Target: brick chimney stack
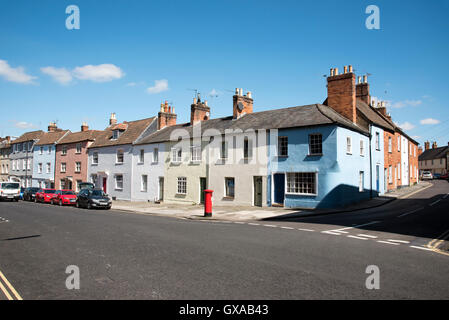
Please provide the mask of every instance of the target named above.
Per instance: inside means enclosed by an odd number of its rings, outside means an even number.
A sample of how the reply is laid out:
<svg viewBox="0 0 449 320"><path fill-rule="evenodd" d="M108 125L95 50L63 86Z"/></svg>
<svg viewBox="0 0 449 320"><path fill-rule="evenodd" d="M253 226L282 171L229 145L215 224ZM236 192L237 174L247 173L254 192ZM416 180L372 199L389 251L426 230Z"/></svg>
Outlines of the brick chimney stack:
<svg viewBox="0 0 449 320"><path fill-rule="evenodd" d="M53 132L57 131L58 128L55 122L50 122L48 126L48 132Z"/></svg>
<svg viewBox="0 0 449 320"><path fill-rule="evenodd" d="M244 96L242 88L236 88L235 94L233 97L233 119L237 119L246 114L253 113L253 101L252 94L249 90Z"/></svg>
<svg viewBox="0 0 449 320"><path fill-rule="evenodd" d="M87 123L85 122L83 122L81 126L81 131L84 132L89 130L89 127Z"/></svg>
<svg viewBox="0 0 449 320"><path fill-rule="evenodd" d="M430 142L428 141L426 141L424 145L425 145L425 151L429 150L430 148Z"/></svg>
<svg viewBox="0 0 449 320"><path fill-rule="evenodd" d="M176 125L176 122L177 116L175 113L175 108L171 106L169 106L167 101L164 102L166 103L162 103L161 106L160 112L158 114L158 130L160 130L168 126Z"/></svg>
<svg viewBox="0 0 449 320"><path fill-rule="evenodd" d="M111 113L109 123L110 126L113 125L117 124L116 113Z"/></svg>
<svg viewBox="0 0 449 320"><path fill-rule="evenodd" d="M349 66L349 73L347 65L344 68L344 73L340 75L338 72L338 68L331 69L330 75L327 79L328 98L327 101L328 106L332 108L337 112L354 123L356 123L356 77L351 66Z"/></svg>
<svg viewBox="0 0 449 320"><path fill-rule="evenodd" d="M370 105L370 101L369 84L367 80L367 75L362 76L364 77L359 76L358 78L358 82L356 86L356 97L358 98L364 102L368 105Z"/></svg>
<svg viewBox="0 0 449 320"><path fill-rule="evenodd" d="M193 103L191 106L191 118L190 122L192 126L193 125L197 123L202 121L209 120L210 118L210 108L207 103L207 101L202 102L201 99L200 95L198 94L197 98L193 98Z"/></svg>
<svg viewBox="0 0 449 320"><path fill-rule="evenodd" d="M420 156L423 152L423 151L422 147L419 147L418 150L418 156Z"/></svg>
<svg viewBox="0 0 449 320"><path fill-rule="evenodd" d="M376 109L377 111L383 115L383 116L388 117L387 108L386 109L386 104L383 100L382 102L378 102ZM375 102L373 99L372 104L372 106L375 107Z"/></svg>
<svg viewBox="0 0 449 320"><path fill-rule="evenodd" d="M433 141L432 148L433 149L434 149L438 148L436 140L434 143Z"/></svg>

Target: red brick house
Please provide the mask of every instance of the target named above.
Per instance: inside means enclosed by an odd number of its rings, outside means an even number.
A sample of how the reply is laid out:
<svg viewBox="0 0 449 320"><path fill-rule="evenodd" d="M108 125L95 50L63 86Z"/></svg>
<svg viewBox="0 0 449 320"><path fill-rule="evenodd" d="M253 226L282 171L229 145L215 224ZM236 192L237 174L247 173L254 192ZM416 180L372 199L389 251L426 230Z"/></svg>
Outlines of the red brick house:
<svg viewBox="0 0 449 320"><path fill-rule="evenodd" d="M80 132L71 133L64 137L56 146L55 179L55 189L70 189L75 191L79 191L78 184L87 181L87 175L88 167L87 163L88 159L88 148L95 140L98 135L102 133L102 131L96 130L89 130L87 124L83 123Z"/></svg>

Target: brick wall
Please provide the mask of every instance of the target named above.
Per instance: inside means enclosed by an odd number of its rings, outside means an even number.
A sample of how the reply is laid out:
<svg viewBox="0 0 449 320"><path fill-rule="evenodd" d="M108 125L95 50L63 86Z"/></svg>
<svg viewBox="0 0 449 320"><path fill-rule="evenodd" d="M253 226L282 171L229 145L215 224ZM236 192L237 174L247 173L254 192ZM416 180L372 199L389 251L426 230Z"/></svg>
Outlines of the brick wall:
<svg viewBox="0 0 449 320"><path fill-rule="evenodd" d="M351 72L352 73L345 73L340 75L328 77L328 105L342 115L354 123L356 123L357 118L356 107L356 78L355 74Z"/></svg>
<svg viewBox="0 0 449 320"><path fill-rule="evenodd" d="M76 184L77 180L81 180L83 182L87 182L87 166L88 156L87 147L93 142L83 141L81 144L81 153L77 153L76 143L66 144L62 144L56 145L56 151L55 174L55 189L61 189L61 179L64 179L68 177L72 177L72 190L76 191ZM76 162L81 162L81 168L80 172L76 172ZM61 173L61 164L66 162L66 171ZM62 155L63 146L67 146L67 155ZM68 189L67 183L65 188Z"/></svg>
<svg viewBox="0 0 449 320"><path fill-rule="evenodd" d="M400 177L400 170L398 173L398 168L401 161L401 153L398 149L398 137L401 136L397 133L391 133L384 130L384 150L385 156L384 167L387 171L387 191L394 190L402 184ZM389 140L391 137L391 153L389 150ZM392 177L390 181L390 174L389 167L393 167L391 173Z"/></svg>

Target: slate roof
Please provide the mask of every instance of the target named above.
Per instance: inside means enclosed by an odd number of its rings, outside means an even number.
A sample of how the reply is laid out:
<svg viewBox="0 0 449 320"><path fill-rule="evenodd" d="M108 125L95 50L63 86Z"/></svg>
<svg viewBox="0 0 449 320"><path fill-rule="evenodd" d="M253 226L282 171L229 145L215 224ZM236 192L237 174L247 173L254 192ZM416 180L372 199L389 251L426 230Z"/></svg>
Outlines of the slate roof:
<svg viewBox="0 0 449 320"><path fill-rule="evenodd" d="M375 110L360 99L356 99L356 107L369 121L375 125L387 130L394 131L395 129L395 125L387 119L382 116L379 112Z"/></svg>
<svg viewBox="0 0 449 320"><path fill-rule="evenodd" d="M336 124L367 135L370 134L365 129L361 128L339 114L331 108L327 106L319 104L301 106L251 113L247 114L236 120L231 116L223 118L213 119L201 122L201 131L202 136L211 136L225 133L225 130L233 130L240 129L244 131L251 129L257 130L262 129L281 129L321 125ZM172 133L176 133L177 130L180 130L176 137L193 137L193 128L190 123L185 123L164 128L136 142L135 144L145 144L170 141Z"/></svg>
<svg viewBox="0 0 449 320"><path fill-rule="evenodd" d="M139 138L139 137L145 130L155 119L155 117L145 119L120 123L121 124L112 125L107 128L99 135L95 141L89 148L101 147L119 145L130 144ZM126 130L122 132L117 140L112 140L113 134L113 130Z"/></svg>
<svg viewBox="0 0 449 320"><path fill-rule="evenodd" d="M40 137L45 133L41 130L37 130L39 131L34 131L25 133L23 134L18 138L12 141L11 140L11 144L20 143L28 141L36 140L40 139Z"/></svg>
<svg viewBox="0 0 449 320"><path fill-rule="evenodd" d="M58 142L58 144L66 144L85 141L93 141L103 132L99 130L88 130L86 131L82 131L73 133L71 132Z"/></svg>
<svg viewBox="0 0 449 320"><path fill-rule="evenodd" d="M44 133L36 144L37 146L53 144L57 142L68 132L71 132L68 130L60 130L62 131L48 132Z"/></svg>
<svg viewBox="0 0 449 320"><path fill-rule="evenodd" d="M449 146L444 146L446 147L439 147L434 149L430 149L423 152L419 157L419 161L436 159L445 158L446 158L447 154L449 151Z"/></svg>
<svg viewBox="0 0 449 320"><path fill-rule="evenodd" d="M10 148L9 147L11 146L9 142L8 144L8 140L5 138L0 138L0 149Z"/></svg>

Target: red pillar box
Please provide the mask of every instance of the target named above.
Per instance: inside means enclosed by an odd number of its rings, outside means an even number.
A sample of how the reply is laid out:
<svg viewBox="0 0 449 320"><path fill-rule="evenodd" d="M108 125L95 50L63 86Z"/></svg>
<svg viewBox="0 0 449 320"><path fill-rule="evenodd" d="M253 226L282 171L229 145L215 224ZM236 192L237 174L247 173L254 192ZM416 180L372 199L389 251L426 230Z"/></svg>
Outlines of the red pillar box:
<svg viewBox="0 0 449 320"><path fill-rule="evenodd" d="M205 208L204 215L206 217L212 217L212 198L213 190L204 190L205 196L205 201L204 210Z"/></svg>

